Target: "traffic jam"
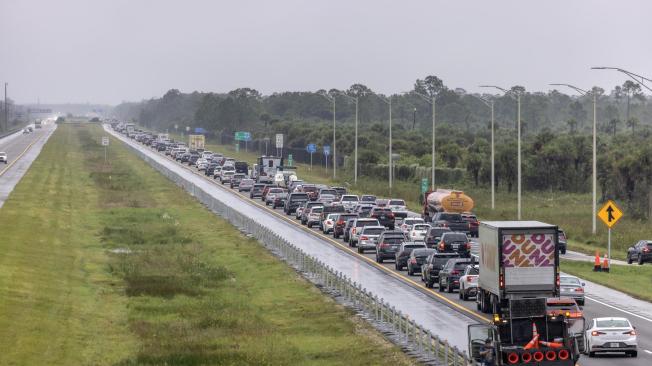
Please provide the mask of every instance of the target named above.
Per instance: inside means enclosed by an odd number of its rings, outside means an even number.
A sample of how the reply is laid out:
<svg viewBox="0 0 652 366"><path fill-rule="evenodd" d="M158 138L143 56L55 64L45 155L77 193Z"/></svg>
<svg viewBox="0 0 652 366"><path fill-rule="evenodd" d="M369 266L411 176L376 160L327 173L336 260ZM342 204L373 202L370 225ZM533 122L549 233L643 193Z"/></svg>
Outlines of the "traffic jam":
<svg viewBox="0 0 652 366"><path fill-rule="evenodd" d="M345 188L312 183L299 179L296 167L285 166L283 157L261 155L253 165L203 148L170 139L167 134L158 134L141 130L130 124L114 122L110 125L114 130L189 168L220 186L227 188L267 210L283 216L330 243L363 257L376 266L401 277L424 292L472 313L481 321L468 329L469 353L477 363L515 365L527 364L574 365L582 353L592 357L599 353L637 358L637 331L627 317L601 317L590 319L584 317L585 285L580 278L559 273L560 254L566 253L566 234L555 225L534 221L481 221L472 213L473 200L463 192L449 189L439 189L425 193L423 211L419 214L409 211L403 199L378 197L371 194L354 194Z"/></svg>

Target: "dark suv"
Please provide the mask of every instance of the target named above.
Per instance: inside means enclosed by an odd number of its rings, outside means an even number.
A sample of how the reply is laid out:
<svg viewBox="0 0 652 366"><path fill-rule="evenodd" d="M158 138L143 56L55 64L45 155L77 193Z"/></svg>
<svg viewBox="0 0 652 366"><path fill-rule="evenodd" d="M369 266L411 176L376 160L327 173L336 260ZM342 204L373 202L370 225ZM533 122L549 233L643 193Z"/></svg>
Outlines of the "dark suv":
<svg viewBox="0 0 652 366"><path fill-rule="evenodd" d="M450 293L452 293L454 289L459 289L459 279L462 274L467 266L472 264L472 260L465 258L457 258L448 260L444 267L440 270L438 282L439 286L439 291L442 292L445 290Z"/></svg>
<svg viewBox="0 0 652 366"><path fill-rule="evenodd" d="M471 236L474 237L478 237L479 231L479 222L477 219L476 215L472 213L462 213L461 215L463 220L469 223L469 231Z"/></svg>
<svg viewBox="0 0 652 366"><path fill-rule="evenodd" d="M424 243L410 242L404 242L400 247L400 249L396 252L395 257L395 270L401 270L408 265L408 259L411 253L414 249L421 248L423 249L426 248Z"/></svg>
<svg viewBox="0 0 652 366"><path fill-rule="evenodd" d="M450 259L455 258L459 258L459 255L455 253L442 253L436 252L428 256L428 257L421 267L421 278L423 282L425 282L426 287L432 288L434 283L438 283L439 279L439 273L443 267Z"/></svg>
<svg viewBox="0 0 652 366"><path fill-rule="evenodd" d="M250 199L262 197L262 193L264 188L265 188L266 184L255 183L252 188L250 192Z"/></svg>
<svg viewBox="0 0 652 366"><path fill-rule="evenodd" d="M436 248L441 238L442 234L447 232L451 232L451 229L446 227L433 227L428 230L428 231L425 237L425 242L428 248Z"/></svg>
<svg viewBox="0 0 652 366"><path fill-rule="evenodd" d="M633 246L629 248L627 254L627 260L628 264L631 264L635 259L640 266L646 262L652 262L652 241L648 240L642 240L638 242Z"/></svg>
<svg viewBox="0 0 652 366"><path fill-rule="evenodd" d="M399 249L403 242L407 241L405 234L399 230L387 230L380 235L376 249L376 262L381 263L386 259L395 259L395 254Z"/></svg>
<svg viewBox="0 0 652 366"><path fill-rule="evenodd" d="M343 213L338 216L338 220L335 222L333 230L333 236L336 240L337 239L345 233L345 227L349 219L353 219L358 218L358 214L348 213Z"/></svg>
<svg viewBox="0 0 652 366"><path fill-rule="evenodd" d="M308 200L308 195L305 193L291 193L288 197L285 202L284 209L284 213L287 215L294 213L298 207L303 206ZM254 188L255 190L255 185Z"/></svg>
<svg viewBox="0 0 652 366"><path fill-rule="evenodd" d="M436 249L424 248L426 249L420 248L415 249L411 252L407 262L407 269L409 275L413 275L416 273L421 273L421 267L427 259L430 254L436 253Z"/></svg>
<svg viewBox="0 0 652 366"><path fill-rule="evenodd" d="M442 234L440 242L437 245L437 250L440 252L454 252L459 254L463 257L470 257L470 253L471 245L466 234L461 232L447 232Z"/></svg>
<svg viewBox="0 0 652 366"><path fill-rule="evenodd" d="M558 247L560 254L566 254L567 248L567 237L564 231L560 229L558 231Z"/></svg>
<svg viewBox="0 0 652 366"><path fill-rule="evenodd" d="M382 208L376 207L371 210L369 217L374 218L378 220L380 224L386 227L390 230L395 230L395 216L391 209L387 208Z"/></svg>

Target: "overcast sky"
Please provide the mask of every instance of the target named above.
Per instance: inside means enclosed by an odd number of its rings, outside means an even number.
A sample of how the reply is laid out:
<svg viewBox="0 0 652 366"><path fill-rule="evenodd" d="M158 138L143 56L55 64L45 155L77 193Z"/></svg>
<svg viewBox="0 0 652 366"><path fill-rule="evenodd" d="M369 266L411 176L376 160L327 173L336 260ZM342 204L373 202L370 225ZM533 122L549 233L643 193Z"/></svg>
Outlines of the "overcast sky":
<svg viewBox="0 0 652 366"><path fill-rule="evenodd" d="M587 88L596 84L608 90L626 79L616 71L591 71L590 66L616 66L652 77L652 10L652 1L601 0L475 1L284 0L262 1L235 0L231 1L45 0L0 0L0 82L9 82L9 95L22 104L39 100L43 103L82 102L114 104L160 96L169 89L224 92L243 86L255 88L266 94L274 92L338 88L343 89L358 81L382 93L408 91L416 79L431 74L439 76L448 86L477 91L478 84L523 85L529 90L547 91L549 83L564 82Z"/></svg>

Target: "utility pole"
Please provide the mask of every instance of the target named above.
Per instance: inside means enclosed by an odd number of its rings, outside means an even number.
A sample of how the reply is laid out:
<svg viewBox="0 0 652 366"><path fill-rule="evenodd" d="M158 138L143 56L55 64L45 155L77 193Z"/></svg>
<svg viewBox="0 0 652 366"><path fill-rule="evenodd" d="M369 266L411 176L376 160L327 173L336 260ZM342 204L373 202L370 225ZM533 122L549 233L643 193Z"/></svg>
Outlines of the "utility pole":
<svg viewBox="0 0 652 366"><path fill-rule="evenodd" d="M6 81L4 84L4 123L5 121L4 130L7 131L8 131L8 116L7 97L7 88L8 84Z"/></svg>
<svg viewBox="0 0 652 366"><path fill-rule="evenodd" d="M406 92L407 93L411 93L416 95L420 97L430 104L432 109L432 136L431 169L431 188L434 192L436 184L436 98L436 94L429 97L429 96L423 94L416 91Z"/></svg>
<svg viewBox="0 0 652 366"><path fill-rule="evenodd" d="M393 165L392 150L392 96L386 97L373 93L377 97L388 105L389 109L389 145L388 168L388 178L390 194L391 194L392 186Z"/></svg>
<svg viewBox="0 0 652 366"><path fill-rule="evenodd" d="M511 90L507 90L498 86L492 85L481 85L480 87L490 88L494 88L500 90L511 97L517 101L517 162L517 220L521 220L522 216L522 187L521 180L522 182L521 166L522 168L521 159L521 93Z"/></svg>
<svg viewBox="0 0 652 366"><path fill-rule="evenodd" d="M493 211L495 208L495 138L494 140L495 134L494 101L481 96L472 95L484 103L488 107L490 108L491 114L491 123L490 127L491 131L491 207Z"/></svg>
<svg viewBox="0 0 652 366"><path fill-rule="evenodd" d="M596 90L588 91L569 84L559 83L553 83L552 86L565 86L570 88L585 96L592 96L593 104L593 115L592 158L592 230L592 234L596 235L597 198L597 142L597 95L595 91Z"/></svg>

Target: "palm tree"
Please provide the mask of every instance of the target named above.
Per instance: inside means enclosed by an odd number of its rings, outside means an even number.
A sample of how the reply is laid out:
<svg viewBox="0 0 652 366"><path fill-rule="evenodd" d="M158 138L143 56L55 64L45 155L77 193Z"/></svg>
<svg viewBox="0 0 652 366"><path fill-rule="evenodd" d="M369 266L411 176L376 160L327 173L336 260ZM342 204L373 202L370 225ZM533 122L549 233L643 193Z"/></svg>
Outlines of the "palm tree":
<svg viewBox="0 0 652 366"><path fill-rule="evenodd" d="M632 134L636 133L635 132L636 127L639 125L639 121L636 117L632 117L627 120L627 127L630 127L632 130Z"/></svg>
<svg viewBox="0 0 652 366"><path fill-rule="evenodd" d="M614 137L616 134L617 130L617 126L620 122L619 119L615 118L609 122L609 127Z"/></svg>
<svg viewBox="0 0 652 366"><path fill-rule="evenodd" d="M565 122L568 124L570 131L571 134L575 134L576 133L577 125L578 125L577 120L576 120L573 118L570 119Z"/></svg>

